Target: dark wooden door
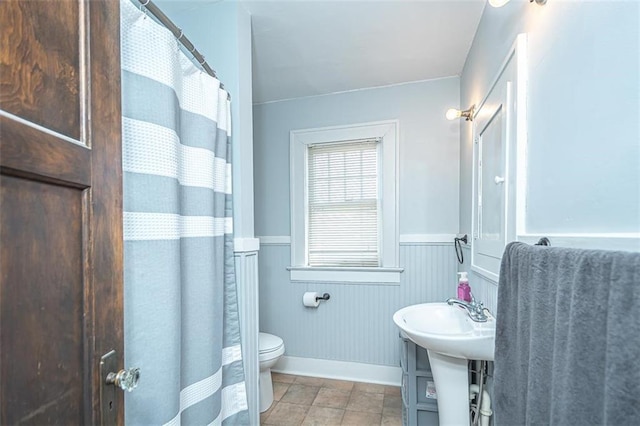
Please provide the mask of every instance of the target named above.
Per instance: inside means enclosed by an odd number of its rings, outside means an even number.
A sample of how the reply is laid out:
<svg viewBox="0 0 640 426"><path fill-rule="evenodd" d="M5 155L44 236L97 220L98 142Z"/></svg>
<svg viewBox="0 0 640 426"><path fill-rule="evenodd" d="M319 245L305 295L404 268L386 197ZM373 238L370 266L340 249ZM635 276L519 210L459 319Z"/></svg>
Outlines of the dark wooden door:
<svg viewBox="0 0 640 426"><path fill-rule="evenodd" d="M101 355L115 349L122 367L123 339L122 285L122 203L119 17L119 2L115 0L1 0L0 5L0 356L0 424L59 424L72 425L101 423L99 362ZM123 423L122 393L118 392L112 408L116 410L118 423Z"/></svg>

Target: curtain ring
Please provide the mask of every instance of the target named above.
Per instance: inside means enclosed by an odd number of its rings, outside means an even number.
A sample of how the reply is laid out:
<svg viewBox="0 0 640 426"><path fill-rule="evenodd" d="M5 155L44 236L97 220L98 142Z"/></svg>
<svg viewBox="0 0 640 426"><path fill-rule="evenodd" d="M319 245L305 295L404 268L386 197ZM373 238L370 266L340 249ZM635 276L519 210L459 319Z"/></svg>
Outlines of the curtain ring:
<svg viewBox="0 0 640 426"><path fill-rule="evenodd" d="M201 63L199 60L200 65L204 65L206 63L206 59L205 59L204 55L202 55L202 59Z"/></svg>
<svg viewBox="0 0 640 426"><path fill-rule="evenodd" d="M140 10L144 15L144 19L148 18L147 17L147 11L146 7L148 3L152 0L146 0L146 2L140 4Z"/></svg>
<svg viewBox="0 0 640 426"><path fill-rule="evenodd" d="M183 31L180 27L179 29L180 30L180 34L177 38L178 41L182 38L184 34L183 35Z"/></svg>

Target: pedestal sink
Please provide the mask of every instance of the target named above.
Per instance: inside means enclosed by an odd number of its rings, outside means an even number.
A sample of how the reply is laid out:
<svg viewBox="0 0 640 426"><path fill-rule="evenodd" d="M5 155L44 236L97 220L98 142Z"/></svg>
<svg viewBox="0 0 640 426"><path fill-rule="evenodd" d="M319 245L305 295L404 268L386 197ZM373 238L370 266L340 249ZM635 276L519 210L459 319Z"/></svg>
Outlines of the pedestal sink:
<svg viewBox="0 0 640 426"><path fill-rule="evenodd" d="M493 361L495 341L495 319L491 314L486 322L474 322L463 307L441 303L426 303L408 306L397 311L393 317L394 322L410 340L427 350L436 388L440 423L441 426L469 426L469 399L468 360L486 360Z"/></svg>

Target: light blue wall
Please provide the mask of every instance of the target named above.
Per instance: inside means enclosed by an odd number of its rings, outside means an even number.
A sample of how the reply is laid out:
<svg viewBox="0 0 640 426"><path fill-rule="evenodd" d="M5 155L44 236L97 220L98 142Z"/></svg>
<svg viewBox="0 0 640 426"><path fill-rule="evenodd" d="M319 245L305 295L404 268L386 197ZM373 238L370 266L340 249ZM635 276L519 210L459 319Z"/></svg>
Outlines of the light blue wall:
<svg viewBox="0 0 640 426"><path fill-rule="evenodd" d="M399 157L400 194L399 221L401 234L433 234L456 233L458 229L458 185L459 129L457 123L446 121L444 111L459 103L459 78L447 78L401 85L255 105L254 110L254 126L256 234L261 236L290 235L289 176L289 134L290 130L342 125L394 119L398 119L400 132Z"/></svg>
<svg viewBox="0 0 640 426"><path fill-rule="evenodd" d="M461 77L461 103L463 107L480 103L519 32L528 34L529 84L528 120L529 132L527 229L529 233L640 232L640 54L639 37L640 3L636 1L565 1L553 0L544 6L514 1L501 8L486 7ZM471 230L472 172L472 126L461 121L460 206L460 231L468 234ZM497 285L472 272L470 282L475 294L496 310ZM459 270L469 270L470 250L465 250L465 263Z"/></svg>
<svg viewBox="0 0 640 426"><path fill-rule="evenodd" d="M254 123L256 234L263 236L290 236L289 177L289 132L295 129L314 128L395 119L399 120L400 141L399 146L400 234L456 234L458 229L458 193L459 129L457 124L446 120L443 112L459 103L459 81L457 77L258 105L254 106ZM261 245L259 268L260 294L260 330L281 336L285 340L286 355L291 356L398 366L398 331L392 320L393 313L401 307L416 303L443 300L455 294L456 263L452 243L434 245L402 244L400 248L400 263L405 269L399 285L291 282L286 267L290 265L290 245ZM330 292L332 298L317 309L304 308L301 295L306 291Z"/></svg>
<svg viewBox="0 0 640 426"><path fill-rule="evenodd" d="M562 1L554 0L543 6L514 1L501 8L486 7L461 77L461 105L467 106L481 101L518 33L527 32L529 40L529 130L527 230L532 233L577 232L640 232L640 107L639 29L640 3L636 1ZM461 126L460 229L469 233L471 225L471 167L472 157L471 126L463 122Z"/></svg>
<svg viewBox="0 0 640 426"><path fill-rule="evenodd" d="M260 329L279 336L284 340L287 356L356 362L381 365L398 366L398 329L392 321L393 313L402 307L417 303L443 301L455 295L455 284L456 262L452 243L435 245L417 244L401 244L400 249L400 264L405 268L400 285L290 282L286 268L290 263L290 245L261 245L259 271L260 293ZM321 303L317 309L303 307L302 296L307 291L328 292L331 296L329 301Z"/></svg>

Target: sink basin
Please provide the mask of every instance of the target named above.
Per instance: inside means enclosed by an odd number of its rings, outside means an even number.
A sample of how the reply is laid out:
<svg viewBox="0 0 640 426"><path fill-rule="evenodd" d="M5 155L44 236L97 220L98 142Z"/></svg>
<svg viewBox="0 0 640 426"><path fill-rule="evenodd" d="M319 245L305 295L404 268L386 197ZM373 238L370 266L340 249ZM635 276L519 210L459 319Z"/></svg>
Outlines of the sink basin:
<svg viewBox="0 0 640 426"><path fill-rule="evenodd" d="M470 360L494 360L495 332L495 318L490 315L488 321L483 323L474 322L468 315L465 309L457 305L452 306L445 303L426 303L408 306L399 310L393 316L394 323L416 344L428 350L452 357Z"/></svg>
<svg viewBox="0 0 640 426"><path fill-rule="evenodd" d="M495 318L489 314L486 322L481 323L472 321L465 309L456 305L451 306L446 303L426 303L409 306L399 310L393 316L394 322L410 340L427 350L436 389L440 426L452 426L469 425L469 387L468 360L494 360L495 334Z"/></svg>

